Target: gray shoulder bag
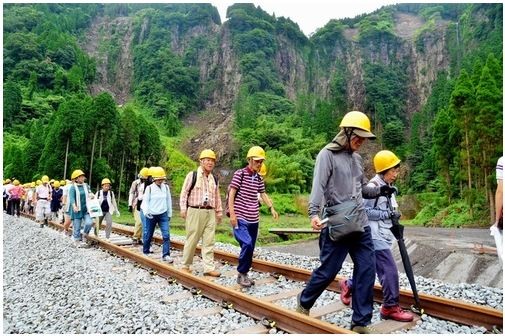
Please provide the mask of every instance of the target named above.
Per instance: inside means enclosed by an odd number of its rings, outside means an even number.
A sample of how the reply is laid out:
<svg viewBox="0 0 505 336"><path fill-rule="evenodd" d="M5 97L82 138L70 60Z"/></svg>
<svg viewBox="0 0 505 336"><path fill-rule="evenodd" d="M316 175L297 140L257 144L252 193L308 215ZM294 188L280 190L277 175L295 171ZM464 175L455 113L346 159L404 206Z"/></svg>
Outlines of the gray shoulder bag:
<svg viewBox="0 0 505 336"><path fill-rule="evenodd" d="M360 216L358 199L356 193L356 182L353 177L353 193L351 199L339 204L327 207L326 206L325 212L328 219L328 223L327 225L330 239L335 242L336 242L342 239L347 235L358 232L364 232L364 229L359 220ZM354 165L354 157L352 161Z"/></svg>

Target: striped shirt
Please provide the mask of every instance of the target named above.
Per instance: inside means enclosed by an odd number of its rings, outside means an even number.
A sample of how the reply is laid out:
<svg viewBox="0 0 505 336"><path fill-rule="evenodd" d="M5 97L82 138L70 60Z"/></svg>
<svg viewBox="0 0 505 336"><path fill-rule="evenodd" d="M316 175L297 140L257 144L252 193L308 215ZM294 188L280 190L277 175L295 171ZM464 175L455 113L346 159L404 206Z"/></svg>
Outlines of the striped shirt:
<svg viewBox="0 0 505 336"><path fill-rule="evenodd" d="M191 186L193 179L193 171L188 173L185 179L180 196L180 208L181 212L187 211L187 207L188 205L193 207L204 206L204 198L205 194L209 188L209 184L215 185L215 181L213 184L209 181L213 181L214 177L209 174L208 176L203 175L203 188L199 188L196 183L192 190L189 196L188 193ZM219 184L212 189L215 189L208 192L209 197L207 206L214 208L217 216L222 216L223 209L219 191Z"/></svg>
<svg viewBox="0 0 505 336"><path fill-rule="evenodd" d="M265 188L264 181L258 173L252 171L247 167L237 170L234 175L230 184L230 187L236 189L237 191L234 202L234 210L237 218L239 218L251 223L259 223L259 210L258 193L265 193Z"/></svg>

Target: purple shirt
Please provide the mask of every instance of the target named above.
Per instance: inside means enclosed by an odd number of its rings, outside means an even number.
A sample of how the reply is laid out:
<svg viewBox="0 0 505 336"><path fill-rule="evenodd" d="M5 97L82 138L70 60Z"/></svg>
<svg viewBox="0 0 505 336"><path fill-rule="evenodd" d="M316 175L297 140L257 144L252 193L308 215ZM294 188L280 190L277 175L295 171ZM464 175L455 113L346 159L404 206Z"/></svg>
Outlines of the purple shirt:
<svg viewBox="0 0 505 336"><path fill-rule="evenodd" d="M230 184L231 187L237 189L237 191L234 202L234 210L237 218L239 218L251 223L259 223L259 210L258 193L265 193L265 188L264 181L258 173L252 171L247 167L237 170L234 175Z"/></svg>

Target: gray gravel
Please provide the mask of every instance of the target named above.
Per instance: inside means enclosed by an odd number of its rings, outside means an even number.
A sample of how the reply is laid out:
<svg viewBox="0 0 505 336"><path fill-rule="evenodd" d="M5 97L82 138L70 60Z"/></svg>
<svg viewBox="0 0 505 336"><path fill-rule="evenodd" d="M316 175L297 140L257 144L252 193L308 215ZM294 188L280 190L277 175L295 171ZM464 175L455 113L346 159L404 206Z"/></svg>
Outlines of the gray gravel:
<svg viewBox="0 0 505 336"><path fill-rule="evenodd" d="M71 240L58 232L47 228L41 229L31 220L4 215L3 243L4 247L3 289L4 293L3 333L162 333L179 334L224 333L256 324L254 320L234 310L222 309L219 314L191 319L188 314L194 310L218 306L213 302L203 297L193 296L188 299L166 302L165 297L186 290L177 284L170 284L165 280L116 257L95 248L81 249L72 247ZM455 286L417 277L418 288L424 293L462 299L467 301L502 309L503 295L502 290L474 285ZM484 328L469 328L424 316L421 323L411 333L484 333ZM319 265L318 259L269 251L258 248L255 257L266 260L285 263L311 270ZM275 284L255 285L243 292L260 297L295 288L301 288L303 284L280 277ZM350 323L351 309L346 309L326 316L322 319L348 329ZM339 299L337 293L325 291L314 306L323 306ZM236 246L218 243L216 248L236 253L240 250ZM294 309L296 297L278 301L283 306ZM350 276L353 266L346 263L339 274ZM216 280L223 284L234 284L234 278L223 277ZM379 320L379 305L375 304L374 322ZM249 274L256 279L267 276L253 271ZM222 266L221 271L234 270L234 266ZM408 282L401 276L402 287L408 288ZM269 333L283 333L273 328ZM172 237L183 242L183 237Z"/></svg>

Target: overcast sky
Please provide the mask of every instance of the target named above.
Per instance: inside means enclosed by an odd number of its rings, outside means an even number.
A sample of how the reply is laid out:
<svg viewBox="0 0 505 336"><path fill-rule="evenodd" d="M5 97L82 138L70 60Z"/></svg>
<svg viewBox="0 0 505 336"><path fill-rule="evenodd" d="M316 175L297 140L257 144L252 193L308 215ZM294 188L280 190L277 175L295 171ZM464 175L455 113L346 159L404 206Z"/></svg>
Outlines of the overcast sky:
<svg viewBox="0 0 505 336"><path fill-rule="evenodd" d="M273 1L256 0L250 1L270 14L275 13L276 17L284 16L289 18L299 25L300 29L308 36L319 28L323 27L330 19L336 19L348 17L352 18L358 15L371 12L385 5L398 3L407 1L379 0L350 1L326 0L288 0ZM226 8L236 2L248 2L246 1L237 1L215 0L210 2L218 8L222 21L226 21Z"/></svg>

